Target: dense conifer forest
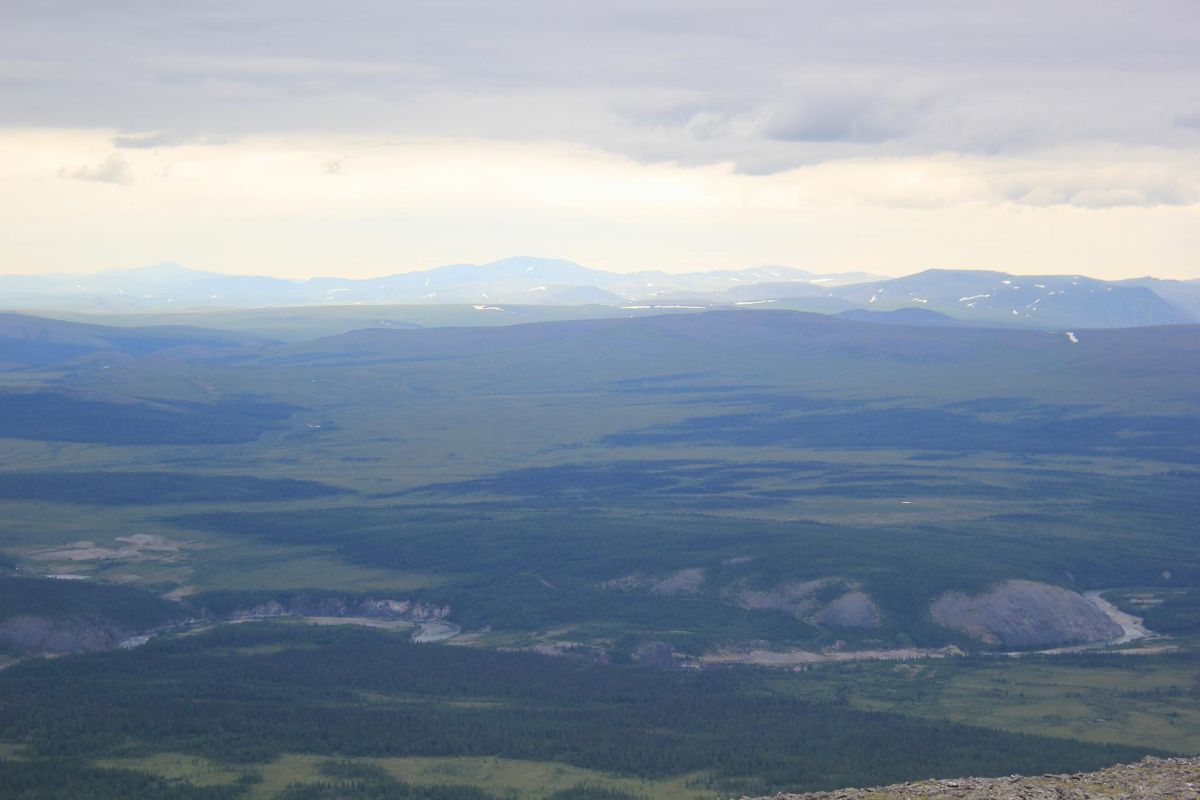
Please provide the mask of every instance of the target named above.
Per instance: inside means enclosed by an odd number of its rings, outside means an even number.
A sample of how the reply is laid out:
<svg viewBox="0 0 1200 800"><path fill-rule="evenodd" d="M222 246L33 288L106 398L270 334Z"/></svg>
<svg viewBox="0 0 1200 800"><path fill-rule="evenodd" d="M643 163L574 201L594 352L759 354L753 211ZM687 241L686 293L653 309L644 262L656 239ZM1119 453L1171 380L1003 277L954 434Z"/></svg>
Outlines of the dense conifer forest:
<svg viewBox="0 0 1200 800"><path fill-rule="evenodd" d="M935 774L991 774L1092 768L1146 754L1136 748L1088 744L860 711L835 703L808 702L770 692L760 672L738 669L695 672L587 665L568 659L409 643L384 633L343 628L323 629L265 623L240 625L152 642L139 650L24 663L9 668L0 684L0 740L23 743L28 759L18 771L28 781L41 764L49 782L64 780L52 765L162 751L191 753L224 763L253 764L294 752L344 757L488 755L535 761L554 761L602 771L652 778L695 772L710 773L714 788L763 791L776 786L826 788L877 780L893 781ZM101 780L85 770L78 779Z"/></svg>

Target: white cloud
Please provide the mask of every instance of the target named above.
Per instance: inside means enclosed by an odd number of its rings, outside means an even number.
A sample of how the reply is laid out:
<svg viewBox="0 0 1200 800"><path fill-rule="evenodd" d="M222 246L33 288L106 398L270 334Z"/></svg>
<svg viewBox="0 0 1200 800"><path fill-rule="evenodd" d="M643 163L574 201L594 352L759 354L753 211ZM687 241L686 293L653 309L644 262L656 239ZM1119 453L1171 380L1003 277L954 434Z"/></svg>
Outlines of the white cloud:
<svg viewBox="0 0 1200 800"><path fill-rule="evenodd" d="M1082 155L1058 153L1039 161L1024 159L999 164L992 182L998 195L1018 204L1040 207L1067 205L1091 209L1130 207L1193 206L1200 203L1200 151L1185 153L1140 150L1118 151L1107 148Z"/></svg>
<svg viewBox="0 0 1200 800"><path fill-rule="evenodd" d="M120 154L112 154L100 162L93 165L84 165L74 169L61 168L58 173L61 177L79 180L90 181L122 185L131 185L133 181L133 170L125 159Z"/></svg>
<svg viewBox="0 0 1200 800"><path fill-rule="evenodd" d="M149 132L123 133L113 136L112 141L113 146L122 149L149 149L174 147L191 144L220 145L229 143L229 138L217 136L199 136L167 131L153 131Z"/></svg>
<svg viewBox="0 0 1200 800"><path fill-rule="evenodd" d="M958 155L842 158L759 176L740 172L731 164L649 164L584 146L466 139L347 136L247 136L223 146L195 144L121 151L118 174L138 174L136 186L100 197L79 182L51 180L62 164L86 164L93 180L110 161L111 131L0 131L0 153L21 153L20 159L0 158L0 216L23 235L0 240L0 262L7 271L75 271L172 259L202 267L260 273L377 275L456 261L485 261L515 253L545 253L617 270L643 268L688 269L772 263L898 273L934 266L999 268L1028 273L1069 271L1116 276L1151 273L1191 278L1200 273L1200 207L1195 196L1200 154L1109 147L1025 157ZM331 179L330 165L343 165Z"/></svg>

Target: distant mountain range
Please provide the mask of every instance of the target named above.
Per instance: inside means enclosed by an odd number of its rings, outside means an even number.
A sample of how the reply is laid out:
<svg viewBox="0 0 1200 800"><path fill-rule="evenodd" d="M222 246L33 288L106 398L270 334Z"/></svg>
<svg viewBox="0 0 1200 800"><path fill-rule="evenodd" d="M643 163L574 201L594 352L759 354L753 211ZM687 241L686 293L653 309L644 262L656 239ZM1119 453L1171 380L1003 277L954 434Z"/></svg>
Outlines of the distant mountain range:
<svg viewBox="0 0 1200 800"><path fill-rule="evenodd" d="M593 269L560 259L517 257L484 264L454 264L421 271L369 279L317 278L298 280L197 271L169 262L144 268L115 270L88 275L0 276L0 306L11 308L57 308L84 311L118 311L339 304L433 304L502 303L529 305L618 305L664 297L688 297L715 300L721 292L740 286L774 282L805 294L829 287L877 278L867 273L820 274L784 267L773 267L674 274L663 272L616 273Z"/></svg>
<svg viewBox="0 0 1200 800"><path fill-rule="evenodd" d="M995 271L931 270L900 278L886 278L865 273L815 273L785 266L683 273L658 272L619 273L593 269L566 260L519 257L483 264L459 264L371 279L319 278L296 280L259 276L243 276L193 270L173 263L87 275L0 276L0 308L95 313L160 313L169 311L367 305L469 306L493 312L507 306L607 306L602 316L621 310L638 312L703 310L722 307L791 309L832 314L850 312L861 320L864 313L915 309L935 313L890 315L877 321L904 324L965 324L1052 328L1132 327L1200 322L1200 281L1161 280L1151 277L1111 282L1079 276L1017 276Z"/></svg>
<svg viewBox="0 0 1200 800"><path fill-rule="evenodd" d="M954 318L982 324L1011 324L1040 327L1133 327L1197 322L1200 309L1199 284L1175 281L1129 282L1114 283L1080 276L1016 276L1001 272L981 271L929 270L906 277L835 288L833 294L862 308L881 311L917 307L937 311Z"/></svg>

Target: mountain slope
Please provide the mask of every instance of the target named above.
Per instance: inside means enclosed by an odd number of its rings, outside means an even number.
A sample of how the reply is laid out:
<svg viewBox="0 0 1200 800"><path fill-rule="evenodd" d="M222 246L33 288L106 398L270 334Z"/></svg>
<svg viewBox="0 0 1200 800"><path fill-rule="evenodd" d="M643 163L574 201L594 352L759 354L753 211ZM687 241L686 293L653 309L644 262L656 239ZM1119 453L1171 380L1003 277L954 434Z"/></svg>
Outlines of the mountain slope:
<svg viewBox="0 0 1200 800"><path fill-rule="evenodd" d="M602 317L617 311L690 311L721 307L771 307L831 313L857 308L878 312L921 307L976 325L999 325L1060 329L1182 324L1200 321L1200 283L1146 278L1111 283L1081 276L1017 276L995 271L933 270L888 280L863 273L815 273L783 266L681 273L654 271L620 273L589 268L563 259L516 257L484 264L457 264L369 279L313 278L306 281L202 272L167 263L140 269L116 270L88 276L0 276L0 307L112 313L198 309L271 308L304 306L463 305L490 312L509 306L592 306L569 316Z"/></svg>
<svg viewBox="0 0 1200 800"><path fill-rule="evenodd" d="M125 328L57 320L21 314L0 312L0 367L44 366L68 361L94 353L109 353L115 355L143 355L175 348L227 349L267 344L271 340L253 335L181 326L164 326Z"/></svg>
<svg viewBox="0 0 1200 800"><path fill-rule="evenodd" d="M906 307L922 307L975 323L994 324L1015 324L1037 327L1127 327L1192 323L1198 321L1194 315L1174 305L1146 286L1113 284L1081 276L1018 276L989 271L928 270L911 276L832 289L832 295L875 310L889 310Z"/></svg>
<svg viewBox="0 0 1200 800"><path fill-rule="evenodd" d="M1200 280L1188 281L1166 280L1150 277L1143 277L1116 282L1123 286L1134 286L1147 288L1177 307L1186 311L1200 320Z"/></svg>
<svg viewBox="0 0 1200 800"><path fill-rule="evenodd" d="M873 311L865 309L853 309L841 312L838 316L844 319L893 325L934 326L961 326L967 324L940 312L924 308L901 307L890 311Z"/></svg>
<svg viewBox="0 0 1200 800"><path fill-rule="evenodd" d="M1023 370L1043 364L1055 370L1097 359L1108 369L1137 367L1126 359L1139 359L1143 367L1169 369L1170 359L1195 360L1200 354L1200 339L1195 326L1150 327L1124 331L1079 329L1074 344L1068 336L1037 330L960 327L949 333L926 325L894 325L885 330L873 322L794 311L717 310L693 314L657 315L634 318L538 323L497 328L424 329L402 331L364 330L310 342L282 345L261 351L267 360L329 356L343 357L450 358L505 354L522 362L568 359L581 371L597 370L606 364L622 364L631 369L641 358L656 364L662 359L675 360L679 368L753 370L764 364L781 376L806 361L810 368L826 358L844 358L862 362L882 361L889 375L911 362L952 369L959 362L993 361L994 368L1018 362Z"/></svg>

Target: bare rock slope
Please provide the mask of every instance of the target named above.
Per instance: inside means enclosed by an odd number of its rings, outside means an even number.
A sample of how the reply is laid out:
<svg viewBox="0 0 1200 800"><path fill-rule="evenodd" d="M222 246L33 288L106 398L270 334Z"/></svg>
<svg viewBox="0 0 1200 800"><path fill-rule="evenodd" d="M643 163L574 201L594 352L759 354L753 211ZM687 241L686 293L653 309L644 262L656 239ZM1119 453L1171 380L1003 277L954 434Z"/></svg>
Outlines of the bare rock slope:
<svg viewBox="0 0 1200 800"><path fill-rule="evenodd" d="M1115 766L1098 772L1068 775L1044 775L1039 777L971 778L921 781L879 788L851 789L805 794L778 794L773 800L1195 800L1200 797L1200 759L1166 759L1148 758L1137 764Z"/></svg>
<svg viewBox="0 0 1200 800"><path fill-rule="evenodd" d="M824 608L816 617L817 622L835 627L858 629L871 629L879 626L879 611L869 596L862 592L856 590L841 595Z"/></svg>
<svg viewBox="0 0 1200 800"><path fill-rule="evenodd" d="M956 592L950 592L938 598L931 607L932 617L938 624L961 631L986 643L1014 647L1037 647L1109 640L1120 636L1123 630L1099 608L1080 594L1057 586L1025 580L1009 580L979 595L971 596Z"/></svg>
<svg viewBox="0 0 1200 800"><path fill-rule="evenodd" d="M730 588L732 601L743 608L758 611L778 611L788 613L821 625L853 629L872 629L880 626L881 613L871 597L864 593L856 582L836 577L787 582L768 589L757 590L746 587L744 583ZM830 599L819 595L831 589L837 594Z"/></svg>
<svg viewBox="0 0 1200 800"><path fill-rule="evenodd" d="M33 616L22 616L0 621L0 647L7 647L19 653L45 653L58 654L92 652L112 649L138 632L135 628L97 615L89 615L78 619L55 619Z"/></svg>

